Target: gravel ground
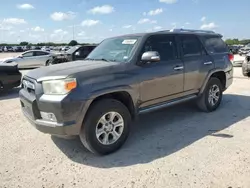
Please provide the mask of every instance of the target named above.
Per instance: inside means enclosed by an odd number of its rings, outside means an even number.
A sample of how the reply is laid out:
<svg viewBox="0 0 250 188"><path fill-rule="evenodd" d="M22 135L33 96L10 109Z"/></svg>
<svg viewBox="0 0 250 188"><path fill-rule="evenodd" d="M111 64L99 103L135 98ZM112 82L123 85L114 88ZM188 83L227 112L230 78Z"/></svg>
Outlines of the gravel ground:
<svg viewBox="0 0 250 188"><path fill-rule="evenodd" d="M0 95L0 123L1 127L0 136L0 188L29 187L63 188L73 187L86 188L91 187L95 188L124 187L128 188L143 187L154 187L158 188L162 187L205 188L250 188L250 182L250 116L250 80L242 77L240 68L235 68L235 77L233 85L225 93L221 107L215 113L201 113L191 104L180 105L143 116L133 124L132 132L126 144L116 153L102 157L95 156L85 150L78 139L72 140L64 140L40 133L27 122L21 112L18 97L18 89L13 90L7 94Z"/></svg>

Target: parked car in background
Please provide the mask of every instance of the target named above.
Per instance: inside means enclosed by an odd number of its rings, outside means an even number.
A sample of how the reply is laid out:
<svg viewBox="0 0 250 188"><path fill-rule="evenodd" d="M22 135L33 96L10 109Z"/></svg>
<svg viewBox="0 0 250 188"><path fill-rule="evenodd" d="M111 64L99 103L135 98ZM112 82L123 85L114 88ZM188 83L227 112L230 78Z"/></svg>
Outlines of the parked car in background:
<svg viewBox="0 0 250 188"><path fill-rule="evenodd" d="M93 153L104 155L118 150L125 142L130 132L131 120L144 113L148 113L176 104L192 100L202 111L213 112L220 106L223 96L223 92L232 84L233 76L232 55L223 41L221 35L210 31L175 29L164 31L120 36L107 39L98 45L88 56L85 60L71 62L30 71L23 77L22 88L19 93L22 111L29 121L39 130L45 133L62 136L74 136L79 135L84 146Z"/></svg>
<svg viewBox="0 0 250 188"><path fill-rule="evenodd" d="M250 53L250 44L246 45L245 47L241 48L240 48L238 53L240 54L238 55L245 55L249 53Z"/></svg>
<svg viewBox="0 0 250 188"><path fill-rule="evenodd" d="M61 51L67 51L71 48L68 46L64 46L66 47L62 47Z"/></svg>
<svg viewBox="0 0 250 188"><path fill-rule="evenodd" d="M79 45L71 47L68 51L60 53L55 53L53 56L53 57L49 63L51 65L56 64L63 63L71 61L82 60L86 58L89 54L96 46L97 45L88 45L80 46L82 45Z"/></svg>
<svg viewBox="0 0 250 188"><path fill-rule="evenodd" d="M242 72L244 76L246 76L250 77L250 53L246 55L245 60L242 65Z"/></svg>
<svg viewBox="0 0 250 188"><path fill-rule="evenodd" d="M230 45L228 46L230 51L234 54L238 54L240 47L237 45Z"/></svg>
<svg viewBox="0 0 250 188"><path fill-rule="evenodd" d="M3 52L3 48L1 46L0 48L0 52Z"/></svg>
<svg viewBox="0 0 250 188"><path fill-rule="evenodd" d="M14 52L14 51L13 47L9 46L5 46L4 48L4 52Z"/></svg>
<svg viewBox="0 0 250 188"><path fill-rule="evenodd" d="M5 91L19 86L21 82L21 78L22 76L18 69L18 65L14 63L6 64L1 64L0 62L0 94L3 91Z"/></svg>
<svg viewBox="0 0 250 188"><path fill-rule="evenodd" d="M45 46L40 49L43 51L48 51L49 52L51 50L49 46Z"/></svg>
<svg viewBox="0 0 250 188"><path fill-rule="evenodd" d="M23 52L24 51L22 47L20 46L16 46L13 48L14 52Z"/></svg>
<svg viewBox="0 0 250 188"><path fill-rule="evenodd" d="M13 62L14 62L18 64L18 68L31 68L45 66L49 65L49 62L52 58L52 54L49 52L38 50L32 50L23 53L16 57L7 58L0 60L0 64L7 64Z"/></svg>
<svg viewBox="0 0 250 188"><path fill-rule="evenodd" d="M232 61L233 66L236 67L241 67L243 63L245 60L245 56L241 56L237 55L238 56L234 56L234 59Z"/></svg>

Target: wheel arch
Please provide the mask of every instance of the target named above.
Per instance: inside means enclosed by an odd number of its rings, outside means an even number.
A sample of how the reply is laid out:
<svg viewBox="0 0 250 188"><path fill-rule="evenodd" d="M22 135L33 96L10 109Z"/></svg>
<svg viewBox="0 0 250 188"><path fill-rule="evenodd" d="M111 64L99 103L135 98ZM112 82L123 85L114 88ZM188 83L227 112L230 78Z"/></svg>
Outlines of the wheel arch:
<svg viewBox="0 0 250 188"><path fill-rule="evenodd" d="M218 69L210 71L205 80L203 83L203 84L200 90L199 95L201 95L204 91L208 82L211 77L215 77L219 79L221 81L223 88L223 90L225 90L226 84L226 74L224 70L220 69Z"/></svg>

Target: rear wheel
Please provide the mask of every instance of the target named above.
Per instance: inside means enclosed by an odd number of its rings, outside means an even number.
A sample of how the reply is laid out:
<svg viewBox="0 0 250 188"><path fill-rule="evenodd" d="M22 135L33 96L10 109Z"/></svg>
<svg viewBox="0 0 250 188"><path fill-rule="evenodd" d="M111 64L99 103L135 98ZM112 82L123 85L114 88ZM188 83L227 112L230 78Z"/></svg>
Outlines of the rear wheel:
<svg viewBox="0 0 250 188"><path fill-rule="evenodd" d="M222 92L223 88L221 82L218 78L212 77L208 82L206 87L203 93L199 99L198 98L197 104L200 110L207 112L211 112L214 111L220 106L222 98Z"/></svg>
<svg viewBox="0 0 250 188"><path fill-rule="evenodd" d="M131 120L131 116L126 106L120 102L116 100L112 99L105 99L94 103L87 115L86 119L83 124L80 135L80 138L83 144L87 149L93 153L103 155L111 153L119 149L125 142L129 134Z"/></svg>

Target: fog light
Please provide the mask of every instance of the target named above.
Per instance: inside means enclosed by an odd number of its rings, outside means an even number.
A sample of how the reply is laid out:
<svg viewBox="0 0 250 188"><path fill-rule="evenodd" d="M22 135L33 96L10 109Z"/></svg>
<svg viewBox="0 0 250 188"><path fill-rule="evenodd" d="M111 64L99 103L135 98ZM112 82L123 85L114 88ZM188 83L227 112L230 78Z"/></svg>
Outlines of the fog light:
<svg viewBox="0 0 250 188"><path fill-rule="evenodd" d="M54 122L57 122L57 120L54 114L53 113L41 112L41 115L42 119L47 120Z"/></svg>

